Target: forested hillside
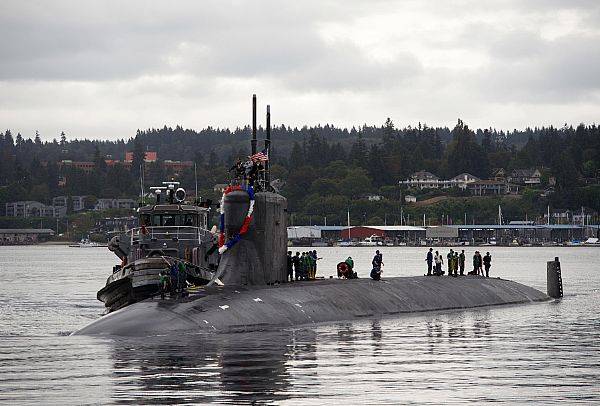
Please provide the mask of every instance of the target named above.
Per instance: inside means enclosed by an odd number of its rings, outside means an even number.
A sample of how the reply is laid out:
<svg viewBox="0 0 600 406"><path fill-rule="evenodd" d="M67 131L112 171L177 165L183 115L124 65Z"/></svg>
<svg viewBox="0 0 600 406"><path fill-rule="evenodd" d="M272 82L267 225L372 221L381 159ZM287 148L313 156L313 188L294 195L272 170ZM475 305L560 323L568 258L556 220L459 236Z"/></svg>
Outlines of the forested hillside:
<svg viewBox="0 0 600 406"><path fill-rule="evenodd" d="M398 129L389 119L381 126L364 126L360 128L342 129L327 125L301 128L275 127L272 132L272 177L283 181L282 193L288 197L292 222L322 224L327 219L328 224L342 223L349 208L354 222L397 224L410 218L416 222L425 214L436 221L444 214L461 223L466 213L468 222L493 222L500 203L507 219L534 218L543 214L548 205L561 209L600 211L600 187L598 183L598 171L600 167L600 128L596 125L556 128L535 128L508 132L485 129L472 130L460 120L454 128L436 128L420 125ZM167 127L140 131L132 139L115 141L76 140L64 134L51 142L41 142L39 135L24 137L7 130L0 139L0 201L33 200L49 203L52 197L60 195L89 195L97 197L134 197L139 195L139 170L144 151L157 151L159 161L146 164L146 188L174 175L165 171L162 160L192 161L197 164L200 193L206 197L215 198L214 185L228 181L228 169L235 158L247 156L249 152L250 129L246 127L233 130L208 128L200 131ZM468 198L457 190L424 192L400 190L398 182L418 170L425 169L445 180L465 171L483 179L490 177L494 168L538 168L542 173L542 183L537 190L524 189L518 199L484 198ZM419 198L444 194L455 197L430 206L408 205L402 199L407 192L420 193ZM96 165L91 173L59 165L61 160L90 161ZM132 170L117 165L107 166L106 159L123 161L126 151L134 151ZM176 175L189 190L194 188L193 168ZM556 184L551 193L541 196L551 177L555 178ZM368 201L367 195L384 196L381 201ZM60 177L67 182L59 187ZM259 139L264 136L260 128Z"/></svg>

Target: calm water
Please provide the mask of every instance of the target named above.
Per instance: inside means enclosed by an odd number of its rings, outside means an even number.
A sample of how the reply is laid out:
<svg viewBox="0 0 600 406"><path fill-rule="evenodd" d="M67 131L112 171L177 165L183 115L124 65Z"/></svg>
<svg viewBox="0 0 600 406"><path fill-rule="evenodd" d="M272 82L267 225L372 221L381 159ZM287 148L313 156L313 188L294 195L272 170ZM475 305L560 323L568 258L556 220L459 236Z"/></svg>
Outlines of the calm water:
<svg viewBox="0 0 600 406"><path fill-rule="evenodd" d="M526 403L600 403L600 248L490 248L493 258L492 274L522 282L545 291L546 261L560 256L566 297L560 301L521 306L423 314L392 319L364 320L265 333L222 335L209 339L191 335L173 338L115 339L65 336L101 315L104 307L94 298L117 259L103 248L43 247L0 247L0 402L6 404L149 404L196 403L357 404ZM384 248L384 277L423 274L425 250L418 248ZM320 248L319 275L333 274L335 264L351 254L362 277L367 275L373 248Z"/></svg>

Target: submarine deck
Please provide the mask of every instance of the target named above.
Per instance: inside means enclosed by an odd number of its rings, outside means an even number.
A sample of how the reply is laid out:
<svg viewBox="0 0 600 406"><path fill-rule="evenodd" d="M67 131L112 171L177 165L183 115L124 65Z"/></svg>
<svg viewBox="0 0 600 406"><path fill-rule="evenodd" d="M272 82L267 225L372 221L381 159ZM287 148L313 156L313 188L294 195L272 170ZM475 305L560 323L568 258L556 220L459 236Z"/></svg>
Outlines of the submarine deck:
<svg viewBox="0 0 600 406"><path fill-rule="evenodd" d="M222 333L269 330L313 324L373 317L381 317L419 312L473 308L487 306L529 303L550 300L547 295L535 289L516 282L497 278L487 278L475 276L449 277L387 277L379 281L364 279L345 280L331 279L288 283L274 286L232 286L203 288L182 299L148 299L104 316L74 334L138 336L178 333Z"/></svg>

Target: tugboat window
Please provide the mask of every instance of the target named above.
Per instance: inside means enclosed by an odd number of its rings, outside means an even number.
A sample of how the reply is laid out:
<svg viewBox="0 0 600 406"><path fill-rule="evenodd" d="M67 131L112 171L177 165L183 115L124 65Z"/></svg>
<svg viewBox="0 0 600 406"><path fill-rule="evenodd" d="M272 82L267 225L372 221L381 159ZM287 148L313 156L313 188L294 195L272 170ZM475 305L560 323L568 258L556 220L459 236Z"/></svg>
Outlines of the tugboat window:
<svg viewBox="0 0 600 406"><path fill-rule="evenodd" d="M185 215L185 220L183 224L184 226L188 226L192 227L197 226L196 221L196 216L192 215Z"/></svg>
<svg viewBox="0 0 600 406"><path fill-rule="evenodd" d="M164 215L163 218L163 225L166 226L173 226L177 225L175 221L175 217L177 216L171 215Z"/></svg>

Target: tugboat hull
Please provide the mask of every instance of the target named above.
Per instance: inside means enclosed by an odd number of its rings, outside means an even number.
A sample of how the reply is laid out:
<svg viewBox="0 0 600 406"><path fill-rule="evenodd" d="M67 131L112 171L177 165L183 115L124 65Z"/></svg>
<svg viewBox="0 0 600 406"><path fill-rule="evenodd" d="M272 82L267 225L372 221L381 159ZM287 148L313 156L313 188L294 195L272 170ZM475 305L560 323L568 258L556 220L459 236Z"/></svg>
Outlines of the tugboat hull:
<svg viewBox="0 0 600 406"><path fill-rule="evenodd" d="M164 257L152 257L150 258L143 258L133 262L132 264L116 272L108 278L106 286L97 292L97 298L104 303L109 312L114 311L126 306L160 294L160 272L170 273L170 263L179 259ZM187 264L186 269L186 280L195 285L200 285L205 284L212 278L212 273L200 269Z"/></svg>

